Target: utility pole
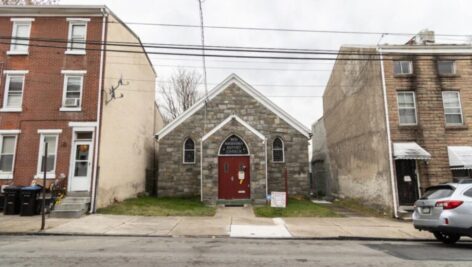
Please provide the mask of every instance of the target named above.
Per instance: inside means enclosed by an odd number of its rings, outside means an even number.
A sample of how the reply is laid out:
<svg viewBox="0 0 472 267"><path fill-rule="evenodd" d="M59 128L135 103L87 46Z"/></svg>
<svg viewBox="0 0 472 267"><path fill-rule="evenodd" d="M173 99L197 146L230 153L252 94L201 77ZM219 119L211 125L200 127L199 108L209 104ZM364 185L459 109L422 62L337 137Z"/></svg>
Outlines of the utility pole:
<svg viewBox="0 0 472 267"><path fill-rule="evenodd" d="M46 139L44 139L44 147L43 166L44 174L43 179L42 196L41 211L42 217L41 226L41 230L44 230L45 226L45 198L46 188L47 168L47 162L48 148L48 144L46 141Z"/></svg>

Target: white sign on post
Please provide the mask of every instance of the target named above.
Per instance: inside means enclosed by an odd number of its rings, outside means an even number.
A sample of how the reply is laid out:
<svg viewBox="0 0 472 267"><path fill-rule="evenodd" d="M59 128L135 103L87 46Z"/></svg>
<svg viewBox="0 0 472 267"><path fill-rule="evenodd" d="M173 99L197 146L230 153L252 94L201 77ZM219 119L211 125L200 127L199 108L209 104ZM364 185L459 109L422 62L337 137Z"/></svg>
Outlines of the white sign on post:
<svg viewBox="0 0 472 267"><path fill-rule="evenodd" d="M285 208L286 206L286 192L272 192L271 195L271 207Z"/></svg>

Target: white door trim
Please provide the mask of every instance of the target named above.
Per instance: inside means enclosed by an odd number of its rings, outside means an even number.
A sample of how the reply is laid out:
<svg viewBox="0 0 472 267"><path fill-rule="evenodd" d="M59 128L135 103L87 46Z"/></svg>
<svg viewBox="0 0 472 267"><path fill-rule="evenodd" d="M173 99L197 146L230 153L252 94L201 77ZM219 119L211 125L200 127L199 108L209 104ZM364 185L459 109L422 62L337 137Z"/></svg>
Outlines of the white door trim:
<svg viewBox="0 0 472 267"><path fill-rule="evenodd" d="M69 192L74 192L72 186L72 182L74 175L75 164L75 160L76 144L89 144L89 159L90 165L87 171L88 175L89 185L86 191L90 192L91 181L92 176L93 160L94 155L93 150L94 152L94 147L95 129L88 127L73 127L72 135L71 140L71 145L69 165L69 170L67 190ZM82 140L76 141L76 132L92 132L92 140ZM76 190L79 191L84 191L82 190Z"/></svg>

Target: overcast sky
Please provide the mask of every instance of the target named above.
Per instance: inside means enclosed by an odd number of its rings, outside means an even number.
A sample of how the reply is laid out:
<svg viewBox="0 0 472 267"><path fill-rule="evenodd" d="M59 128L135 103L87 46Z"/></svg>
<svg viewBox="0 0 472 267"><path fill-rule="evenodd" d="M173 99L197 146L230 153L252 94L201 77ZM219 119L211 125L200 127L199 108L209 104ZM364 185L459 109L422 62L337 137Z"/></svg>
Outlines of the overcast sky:
<svg viewBox="0 0 472 267"><path fill-rule="evenodd" d="M441 34L472 34L471 21L472 1L464 0L393 0L389 1L373 0L289 0L206 0L203 5L205 25L226 26L300 29L415 33L426 28ZM232 73L236 73L308 127L322 116L322 96L325 85L329 78L332 62L316 61L289 61L207 58L208 83L211 88ZM289 33L285 32L206 29L206 45L215 45L290 48L319 49L337 49L344 44L363 44L376 45L380 39L379 35L333 34L321 33ZM70 0L61 0L60 4L105 4L125 22L163 23L176 24L199 24L198 0L192 0ZM199 29L139 25L131 24L130 26L141 38L144 43L200 44L200 34ZM193 57L187 57L152 55L151 57L158 74L158 84L167 79L180 66L201 71L201 59ZM405 43L410 37L403 36L399 37L387 36L382 39L382 43ZM441 38L437 36L437 41L451 43L457 40L453 37Z"/></svg>

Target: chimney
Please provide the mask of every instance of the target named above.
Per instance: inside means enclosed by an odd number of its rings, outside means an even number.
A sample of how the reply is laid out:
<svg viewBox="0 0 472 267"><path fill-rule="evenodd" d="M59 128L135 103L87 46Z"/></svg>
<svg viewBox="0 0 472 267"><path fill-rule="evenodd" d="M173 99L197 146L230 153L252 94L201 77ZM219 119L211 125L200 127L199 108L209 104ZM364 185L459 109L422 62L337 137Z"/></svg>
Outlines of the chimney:
<svg viewBox="0 0 472 267"><path fill-rule="evenodd" d="M421 31L410 40L407 44L426 45L435 43L435 36L434 31L428 30L429 29L425 29Z"/></svg>

